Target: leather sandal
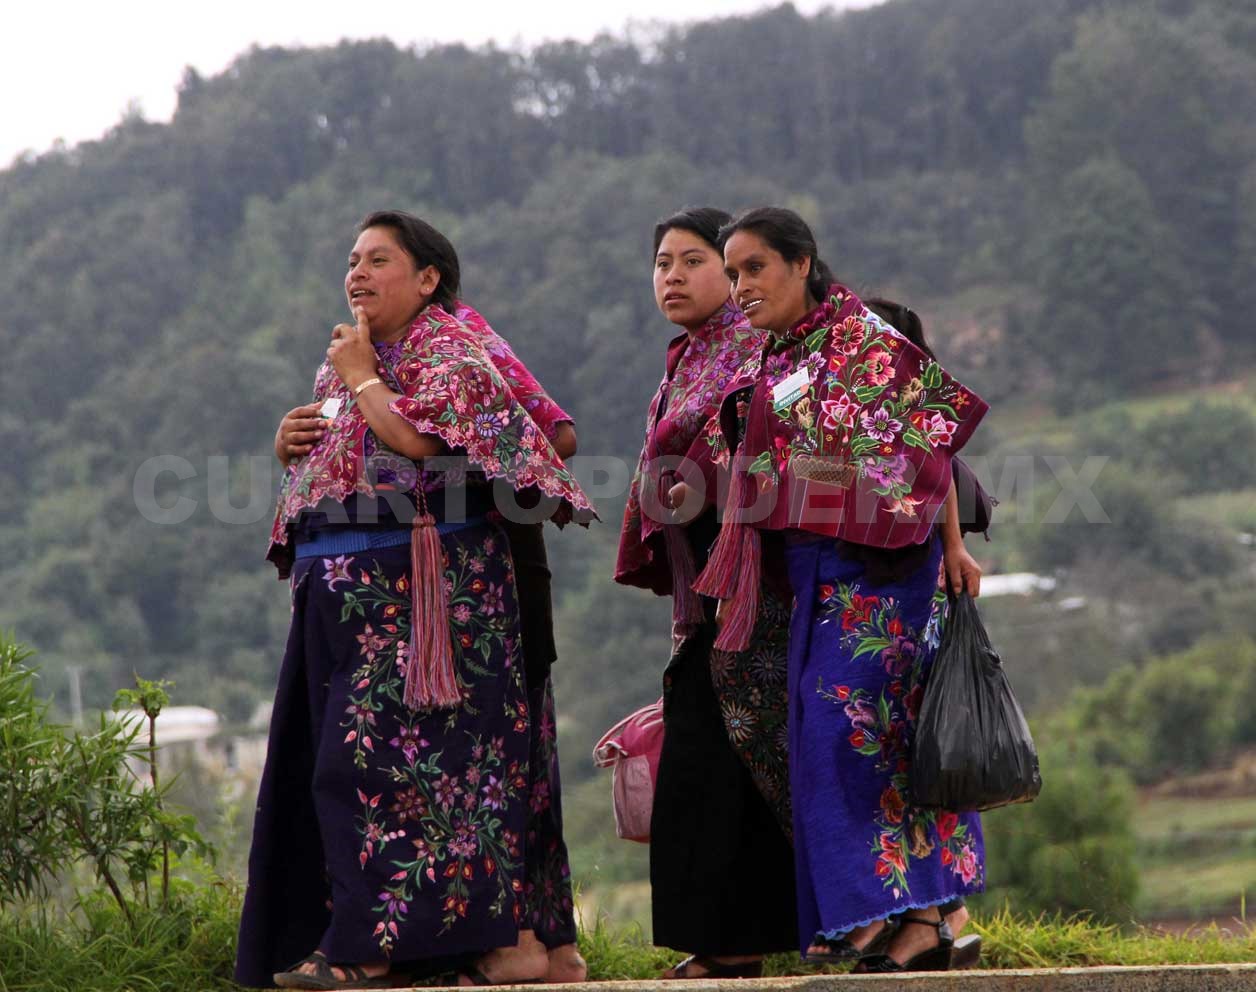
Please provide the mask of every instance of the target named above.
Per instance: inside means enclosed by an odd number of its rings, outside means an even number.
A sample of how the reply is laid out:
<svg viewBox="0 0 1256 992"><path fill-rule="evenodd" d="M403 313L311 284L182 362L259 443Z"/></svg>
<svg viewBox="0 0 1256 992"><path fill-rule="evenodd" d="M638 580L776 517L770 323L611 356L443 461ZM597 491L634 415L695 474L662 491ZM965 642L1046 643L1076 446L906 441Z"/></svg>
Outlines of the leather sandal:
<svg viewBox="0 0 1256 992"><path fill-rule="evenodd" d="M323 952L317 951L290 966L288 970L274 974L273 979L276 985L282 988L310 990L345 990L387 988L394 987L391 975L368 976L362 967L352 964L331 964ZM308 973L297 970L306 964L314 965L314 972ZM345 976L338 979L333 971L333 966Z"/></svg>
<svg viewBox="0 0 1256 992"><path fill-rule="evenodd" d="M818 933L812 941L812 946L824 947L823 951L818 953L808 950L803 957L804 962L816 964L854 961L866 956L883 953L893 935L897 930L897 924L887 919L881 928L862 949L850 941L847 934L831 938Z"/></svg>
<svg viewBox="0 0 1256 992"><path fill-rule="evenodd" d="M904 963L900 963L887 953L862 956L853 971L859 973L885 973L919 971L945 971L951 968L951 952L955 942L950 926L944 919L934 921L908 916L901 918L900 926L912 923L935 928L938 934L938 944L917 954Z"/></svg>
<svg viewBox="0 0 1256 992"><path fill-rule="evenodd" d="M690 955L674 966L661 974L660 978L664 980L694 979L753 978L762 978L763 963L762 959L734 964L719 962L712 957L697 955ZM702 974L687 974L691 965L704 970Z"/></svg>

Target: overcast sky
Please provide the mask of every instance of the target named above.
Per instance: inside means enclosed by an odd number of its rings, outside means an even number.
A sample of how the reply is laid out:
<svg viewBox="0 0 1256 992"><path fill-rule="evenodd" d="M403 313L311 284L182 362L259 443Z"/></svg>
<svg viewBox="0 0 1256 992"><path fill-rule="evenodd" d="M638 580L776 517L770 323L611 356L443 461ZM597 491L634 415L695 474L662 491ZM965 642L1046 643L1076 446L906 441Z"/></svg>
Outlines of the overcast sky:
<svg viewBox="0 0 1256 992"><path fill-rule="evenodd" d="M45 151L59 138L70 144L100 136L120 119L129 102L136 101L148 120L169 120L184 67L190 64L204 75L216 74L252 45L319 46L347 38L387 37L400 45L458 40L474 46L492 40L500 46L528 46L543 40L565 38L589 39L602 30L622 32L629 23L686 22L758 10L775 4L757 0L560 0L556 2L479 2L468 0L373 0L370 4L283 0L226 0L197 4L150 0L11 0L0 17L0 169L24 150ZM795 0L795 6L807 15L825 7L871 6L878 0Z"/></svg>

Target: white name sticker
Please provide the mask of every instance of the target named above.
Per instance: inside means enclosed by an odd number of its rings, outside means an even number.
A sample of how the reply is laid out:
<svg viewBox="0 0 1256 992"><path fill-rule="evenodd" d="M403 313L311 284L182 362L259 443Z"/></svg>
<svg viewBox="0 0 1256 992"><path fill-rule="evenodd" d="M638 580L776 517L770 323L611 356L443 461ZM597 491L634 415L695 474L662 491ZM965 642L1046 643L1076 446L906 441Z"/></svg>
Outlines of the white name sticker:
<svg viewBox="0 0 1256 992"><path fill-rule="evenodd" d="M320 410L320 414L324 419L333 420L337 417L341 409L343 403L343 399L339 397L332 397L325 400Z"/></svg>
<svg viewBox="0 0 1256 992"><path fill-rule="evenodd" d="M773 404L774 410L779 411L790 406L802 397L803 393L810 383L809 367L803 366L773 387Z"/></svg>

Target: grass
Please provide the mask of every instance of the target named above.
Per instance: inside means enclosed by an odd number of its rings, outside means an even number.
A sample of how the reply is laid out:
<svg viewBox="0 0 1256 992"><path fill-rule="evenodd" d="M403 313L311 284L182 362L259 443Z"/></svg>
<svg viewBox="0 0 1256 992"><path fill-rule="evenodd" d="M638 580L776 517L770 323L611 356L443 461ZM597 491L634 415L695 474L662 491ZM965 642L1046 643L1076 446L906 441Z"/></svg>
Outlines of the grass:
<svg viewBox="0 0 1256 992"><path fill-rule="evenodd" d="M1256 960L1256 936L1240 926L1233 932L1213 925L1188 935L1172 935L1141 928L1128 933L1115 925L1100 925L1084 918L1045 917L1027 919L1005 912L973 921L973 930L983 935L983 966L993 968L1083 967L1109 965L1148 966L1159 965L1241 963Z"/></svg>
<svg viewBox="0 0 1256 992"><path fill-rule="evenodd" d="M1248 533L1256 532L1256 489L1244 489L1204 494L1194 494L1175 501L1180 513L1193 520L1204 522L1218 522L1233 530Z"/></svg>
<svg viewBox="0 0 1256 992"><path fill-rule="evenodd" d="M66 918L51 919L51 910L0 915L0 992L182 992L189 989L226 992L238 989L230 979L241 895L237 888L220 886L182 887L171 911L139 913L134 931L127 931L113 905L97 900ZM984 968L1042 968L1075 966L1231 963L1256 960L1256 938L1240 926L1233 933L1213 926L1188 936L1167 935L1147 930L1128 931L1079 918L1042 917L1028 920L1005 911L976 919L971 926L984 937ZM591 980L649 980L682 958L680 953L651 946L640 926L616 927L603 913L590 926L581 927L580 947L589 964ZM764 973L771 976L825 973L841 968L805 965L796 954L770 955Z"/></svg>
<svg viewBox="0 0 1256 992"><path fill-rule="evenodd" d="M1145 929L1127 931L1114 925L1101 925L1085 918L1042 917L1030 920L1006 911L973 920L971 929L984 937L982 967L993 969L1241 963L1256 960L1256 938L1242 927L1233 932L1212 926L1188 935L1173 935ZM614 930L602 916L592 928L582 931L581 948L590 966L591 980L648 979L678 961L682 955L650 946L638 927L627 931ZM804 965L796 954L770 955L765 966L765 976L840 972L844 967Z"/></svg>
<svg viewBox="0 0 1256 992"><path fill-rule="evenodd" d="M1179 835L1225 830L1256 829L1256 796L1239 798L1205 799L1189 797L1169 797L1149 799L1139 805L1135 818L1135 828L1140 841L1159 840Z"/></svg>
<svg viewBox="0 0 1256 992"><path fill-rule="evenodd" d="M135 927L130 929L112 901L93 900L66 917L47 907L0 916L0 992L171 992L231 990L238 988L231 980L241 893L221 885L181 888L166 912L135 907Z"/></svg>
<svg viewBox="0 0 1256 992"><path fill-rule="evenodd" d="M1192 918L1231 913L1249 891L1256 893L1256 851L1237 858L1233 853L1220 852L1196 857L1183 857L1168 863L1145 867L1142 871L1140 901L1146 915L1179 915Z"/></svg>
<svg viewBox="0 0 1256 992"><path fill-rule="evenodd" d="M1233 913L1248 891L1256 892L1256 797L1206 799L1189 797L1152 798L1140 804L1134 819L1141 881L1139 903L1143 915L1196 918Z"/></svg>

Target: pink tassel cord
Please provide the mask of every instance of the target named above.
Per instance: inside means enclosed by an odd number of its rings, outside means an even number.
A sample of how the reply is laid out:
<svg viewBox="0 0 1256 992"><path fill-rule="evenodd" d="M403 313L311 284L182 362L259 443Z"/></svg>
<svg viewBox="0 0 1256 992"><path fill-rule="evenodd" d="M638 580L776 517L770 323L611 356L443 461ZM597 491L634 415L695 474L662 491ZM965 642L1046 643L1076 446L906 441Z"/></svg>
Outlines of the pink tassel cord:
<svg viewBox="0 0 1256 992"><path fill-rule="evenodd" d="M741 510L746 482L744 473L734 470L725 506L723 523L704 570L692 586L698 593L718 599L727 599L731 595L737 572L742 543L740 533L744 526L736 521L736 510Z"/></svg>
<svg viewBox="0 0 1256 992"><path fill-rule="evenodd" d="M456 673L445 591L443 552L435 521L424 505L415 515L411 534L411 584L412 608L410 657L406 674L403 702L412 709L427 709L460 705L462 698Z"/></svg>
<svg viewBox="0 0 1256 992"><path fill-rule="evenodd" d="M739 652L748 649L758 612L761 574L761 553L760 536L757 529L748 525L737 525L741 533L741 548L732 595L728 599L722 615L722 624L714 645L715 649L731 652Z"/></svg>
<svg viewBox="0 0 1256 992"><path fill-rule="evenodd" d="M693 585L694 590L701 594L728 601L721 614L722 625L714 646L719 650L736 652L747 649L758 612L761 574L761 553L760 536L756 528L736 521L739 510L743 509L747 480L747 473L734 471L726 504L723 524L705 569Z"/></svg>

